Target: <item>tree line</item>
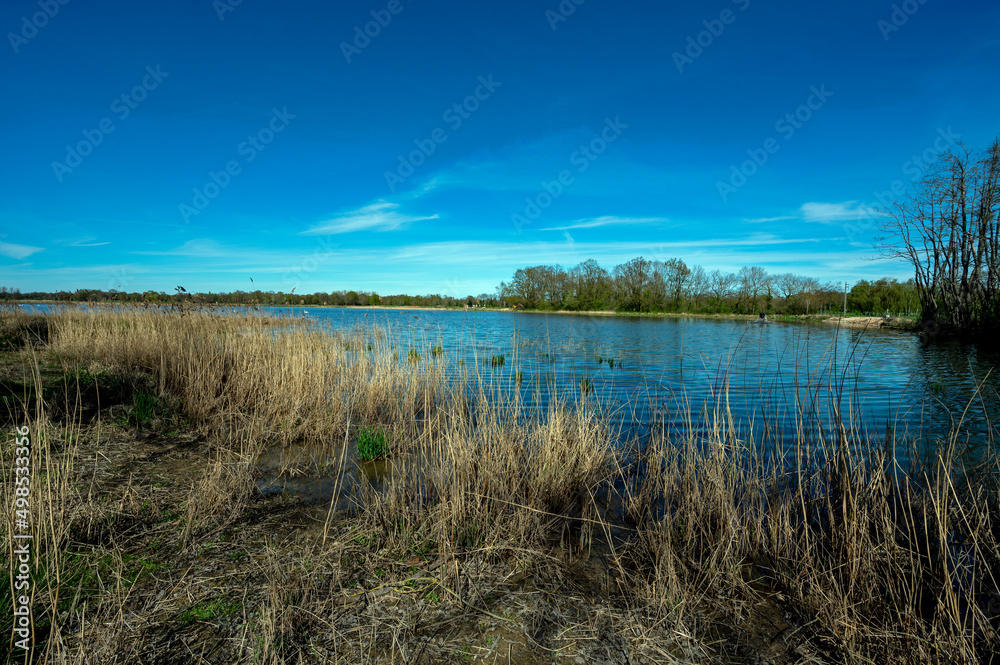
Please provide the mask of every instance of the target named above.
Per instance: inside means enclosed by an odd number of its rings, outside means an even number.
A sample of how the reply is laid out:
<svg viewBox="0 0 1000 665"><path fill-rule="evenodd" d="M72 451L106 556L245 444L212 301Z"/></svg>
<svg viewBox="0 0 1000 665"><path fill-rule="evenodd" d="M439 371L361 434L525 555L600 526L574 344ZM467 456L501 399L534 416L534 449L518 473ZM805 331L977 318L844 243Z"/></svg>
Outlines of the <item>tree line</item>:
<svg viewBox="0 0 1000 665"><path fill-rule="evenodd" d="M744 266L734 273L720 270L707 271L701 266L689 267L680 257L659 261L638 257L608 270L591 258L568 270L556 265L540 265L518 269L509 282L502 282L497 289L497 298L503 306L529 309L583 311L724 313L745 315L758 313L805 314L843 311L845 298L844 286L793 273L771 274L761 266ZM888 277L874 282L858 281L847 294L846 303L848 311L870 314L914 315L920 311L914 279L903 283Z"/></svg>
<svg viewBox="0 0 1000 665"><path fill-rule="evenodd" d="M438 294L420 295L409 295L403 294L382 296L374 292L349 290L297 294L293 292L253 290L245 291L192 293L178 286L172 293L151 290L129 292L112 289L106 291L98 289L78 289L74 291L36 292L22 292L17 288L0 287L0 302L21 300L93 303L97 302L138 304L143 303L168 305L189 303L252 306L380 306L399 307L408 306L427 307L498 306L493 294L459 297Z"/></svg>
<svg viewBox="0 0 1000 665"><path fill-rule="evenodd" d="M725 313L740 314L770 313L805 314L841 311L844 303L844 287L793 273L770 274L760 266L747 266L736 272L706 271L699 265L689 269L683 260L649 261L640 257L622 264L609 271L590 259L567 271L558 265L529 267L517 270L509 283L503 281L494 292L458 297L443 295L382 295L366 291L337 291L302 294L258 290L246 291L192 293L179 286L173 292L82 289L67 291L21 293L19 289L0 287L0 302L21 300L89 303L208 304L254 306L296 306L473 307L584 311ZM848 311L870 314L918 314L919 302L914 281L902 282L887 278L872 282L863 280L854 284L847 295Z"/></svg>

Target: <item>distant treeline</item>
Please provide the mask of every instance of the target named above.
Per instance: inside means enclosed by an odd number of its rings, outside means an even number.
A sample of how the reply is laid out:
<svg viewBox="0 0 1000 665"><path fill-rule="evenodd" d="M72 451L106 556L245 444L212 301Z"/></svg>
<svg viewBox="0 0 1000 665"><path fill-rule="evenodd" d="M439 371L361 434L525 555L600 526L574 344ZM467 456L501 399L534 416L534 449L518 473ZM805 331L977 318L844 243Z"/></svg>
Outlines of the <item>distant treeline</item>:
<svg viewBox="0 0 1000 665"><path fill-rule="evenodd" d="M677 312L750 314L762 312L801 314L842 311L844 307L844 284L822 283L817 279L792 273L770 274L761 266L746 266L735 272L707 271L700 266L688 267L683 260L652 261L639 257L608 270L591 259L567 270L558 265L528 267L517 270L511 281L499 284L497 295L502 304L515 307L579 311L615 310L621 312ZM919 297L914 281L901 282L884 277L876 282L862 281L855 283L846 296L848 311L875 314L915 314L919 312Z"/></svg>
<svg viewBox="0 0 1000 665"><path fill-rule="evenodd" d="M40 292L29 292L21 293L19 289L0 287L0 302L15 300L72 302L107 302L169 304L193 303L229 305L292 306L376 306L460 307L465 305L498 306L496 298L488 293L477 296L455 297L437 294L425 295L397 295L381 296L376 293L363 291L347 291L317 292L309 294L287 293L280 291L245 291L193 293L181 288L175 288L173 294L162 291L129 292L116 290L78 289L74 291Z"/></svg>
<svg viewBox="0 0 1000 665"><path fill-rule="evenodd" d="M516 271L510 283L502 282L494 293L456 297L444 295L384 295L362 291L338 291L303 294L256 290L213 293L191 293L182 287L175 287L173 294L162 291L127 292L115 290L79 289L75 291L27 292L0 287L0 300L45 300L63 302L110 302L164 304L185 303L274 306L503 307L546 310L638 312L675 312L753 314L760 312L803 314L842 311L844 304L844 286L789 273L772 275L760 266L742 267L738 272L706 271L699 265L689 269L683 260L651 261L639 257L608 271L592 259L567 270L558 265L526 267ZM887 278L874 282L860 281L847 294L848 311L875 314L919 314L918 292L913 280L903 283Z"/></svg>

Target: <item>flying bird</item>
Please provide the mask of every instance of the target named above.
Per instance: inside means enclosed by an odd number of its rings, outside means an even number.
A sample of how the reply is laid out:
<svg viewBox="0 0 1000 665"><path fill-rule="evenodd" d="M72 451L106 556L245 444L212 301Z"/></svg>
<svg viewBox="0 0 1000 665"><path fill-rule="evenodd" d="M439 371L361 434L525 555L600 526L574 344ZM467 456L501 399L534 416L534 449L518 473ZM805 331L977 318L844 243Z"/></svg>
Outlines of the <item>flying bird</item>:
<svg viewBox="0 0 1000 665"><path fill-rule="evenodd" d="M186 293L186 290L181 286L177 286L176 288L179 292Z"/></svg>

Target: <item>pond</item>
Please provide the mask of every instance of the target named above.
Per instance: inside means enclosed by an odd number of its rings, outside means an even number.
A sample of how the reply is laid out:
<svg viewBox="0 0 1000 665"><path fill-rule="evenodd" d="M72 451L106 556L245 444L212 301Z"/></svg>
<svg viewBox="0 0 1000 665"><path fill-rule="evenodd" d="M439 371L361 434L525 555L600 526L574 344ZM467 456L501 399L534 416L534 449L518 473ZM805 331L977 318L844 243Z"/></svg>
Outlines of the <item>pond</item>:
<svg viewBox="0 0 1000 665"><path fill-rule="evenodd" d="M1000 432L1000 377L993 371L1000 357L963 344L923 344L913 333L843 328L825 322L756 324L727 319L567 315L517 312L340 308L274 308L334 330L385 326L405 363L410 348L423 354L438 345L453 371L476 373L488 384L519 391L529 409L543 409L554 399L596 401L625 434L643 435L652 426L680 426L692 417L696 426L705 426L704 409L727 409L739 426L759 440L786 441L795 435L797 413L806 413L814 423L828 423L836 409L857 430L882 435L890 426L900 438L932 443L942 440L960 423L961 445L981 452Z"/></svg>

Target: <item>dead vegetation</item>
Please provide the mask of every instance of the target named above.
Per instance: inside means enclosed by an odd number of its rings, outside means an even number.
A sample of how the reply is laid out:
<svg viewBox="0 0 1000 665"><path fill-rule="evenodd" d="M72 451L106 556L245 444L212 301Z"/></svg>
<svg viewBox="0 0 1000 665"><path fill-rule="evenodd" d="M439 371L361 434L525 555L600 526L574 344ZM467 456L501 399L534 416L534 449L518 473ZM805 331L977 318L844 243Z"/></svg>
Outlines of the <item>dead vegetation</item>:
<svg viewBox="0 0 1000 665"><path fill-rule="evenodd" d="M33 567L34 662L110 663L488 662L990 662L998 648L1000 541L996 460L968 470L949 455L948 441L927 464L894 455L903 442L862 438L849 421L833 431L801 429L797 452L783 465L761 452L718 407L713 428L662 429L640 447L618 446L599 405L585 398L533 414L488 379L492 368L469 370L464 381L449 380L445 358L423 349L414 363L379 329L330 334L287 321L234 311L129 309L117 311L63 311L40 320L5 311L0 329L11 342L3 367L5 384L31 388L10 420L31 427ZM260 492L260 460L277 448L298 460L295 473L333 478L330 504L314 506L295 495ZM383 426L392 451L388 473L378 482L346 482L359 473L351 442L359 428ZM12 444L2 451L4 543L15 533ZM56 408L67 386L82 379L78 408ZM9 584L2 619L5 631L12 621ZM128 399L102 400L125 386Z"/></svg>

